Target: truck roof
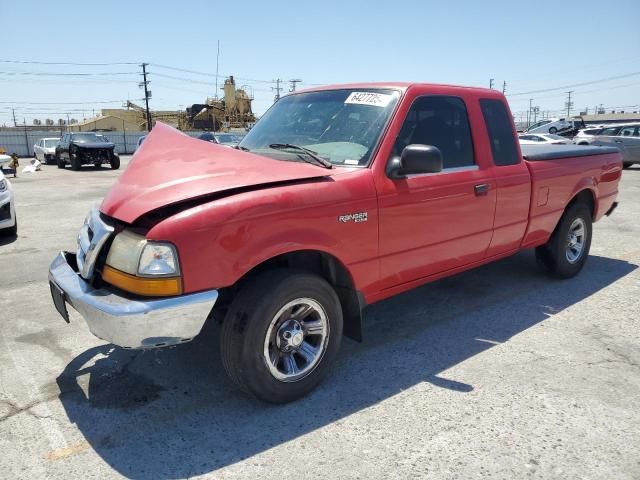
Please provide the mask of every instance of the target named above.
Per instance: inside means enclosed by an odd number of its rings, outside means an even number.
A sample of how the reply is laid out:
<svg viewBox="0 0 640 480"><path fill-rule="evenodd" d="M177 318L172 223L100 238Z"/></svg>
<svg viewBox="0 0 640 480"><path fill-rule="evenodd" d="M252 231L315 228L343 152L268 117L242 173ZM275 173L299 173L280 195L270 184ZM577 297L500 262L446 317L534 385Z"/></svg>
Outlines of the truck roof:
<svg viewBox="0 0 640 480"><path fill-rule="evenodd" d="M343 89L396 89L405 92L408 88L417 86L426 87L440 88L444 87L449 88L464 89L472 91L481 92L487 94L501 94L497 90L480 87L465 86L450 84L424 83L418 82L368 82L366 83L356 83L334 84L310 87L298 91L295 93L301 93L315 91Z"/></svg>

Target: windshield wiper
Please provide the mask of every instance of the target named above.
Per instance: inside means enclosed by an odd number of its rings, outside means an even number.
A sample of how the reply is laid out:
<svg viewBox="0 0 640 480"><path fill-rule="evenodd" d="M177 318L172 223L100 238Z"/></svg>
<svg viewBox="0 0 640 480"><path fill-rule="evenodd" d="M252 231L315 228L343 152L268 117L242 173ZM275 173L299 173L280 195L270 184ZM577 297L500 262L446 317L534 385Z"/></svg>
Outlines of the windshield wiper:
<svg viewBox="0 0 640 480"><path fill-rule="evenodd" d="M233 148L243 151L248 152L251 150L248 148L243 146L237 145Z"/></svg>
<svg viewBox="0 0 640 480"><path fill-rule="evenodd" d="M316 165L319 164L323 167L329 169L333 168L333 164L329 161L317 155L317 152L301 146L293 144L285 143L274 143L269 145L269 148L280 150L287 150L285 149L295 150L304 153L314 160ZM306 161L304 157L300 157L308 163L313 163Z"/></svg>

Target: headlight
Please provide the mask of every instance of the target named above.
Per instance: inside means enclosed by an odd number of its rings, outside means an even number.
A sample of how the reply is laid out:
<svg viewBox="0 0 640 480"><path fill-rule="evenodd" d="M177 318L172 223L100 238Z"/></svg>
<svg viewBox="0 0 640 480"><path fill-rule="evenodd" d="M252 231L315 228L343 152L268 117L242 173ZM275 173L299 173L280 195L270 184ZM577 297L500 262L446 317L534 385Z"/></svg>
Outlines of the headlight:
<svg viewBox="0 0 640 480"><path fill-rule="evenodd" d="M133 275L137 274L141 256L147 241L144 236L140 235L125 230L116 235L113 241L106 260L107 265L111 266L119 270L127 273Z"/></svg>
<svg viewBox="0 0 640 480"><path fill-rule="evenodd" d="M182 284L177 254L174 246L168 243L148 241L142 236L126 230L118 234L113 241L106 260L106 264L103 270L103 280L121 289L141 295L160 296L177 295L182 293Z"/></svg>
<svg viewBox="0 0 640 480"><path fill-rule="evenodd" d="M7 190L7 185L5 180L3 179L1 180L0 181L0 192L3 192Z"/></svg>

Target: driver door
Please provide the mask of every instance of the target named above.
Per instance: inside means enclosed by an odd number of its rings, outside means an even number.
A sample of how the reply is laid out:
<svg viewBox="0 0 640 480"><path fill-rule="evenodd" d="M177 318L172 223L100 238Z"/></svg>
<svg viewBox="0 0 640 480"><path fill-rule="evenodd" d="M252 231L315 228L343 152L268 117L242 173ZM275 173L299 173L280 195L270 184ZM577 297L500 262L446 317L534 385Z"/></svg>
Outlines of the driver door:
<svg viewBox="0 0 640 480"><path fill-rule="evenodd" d="M413 281L483 260L491 240L496 202L496 186L489 159L474 147L465 101L460 97L441 95L415 97L394 145L392 156L400 155L404 147L410 144L434 145L442 152L443 170L438 173L418 174L399 179L383 178L379 187L380 266L382 284L388 287Z"/></svg>

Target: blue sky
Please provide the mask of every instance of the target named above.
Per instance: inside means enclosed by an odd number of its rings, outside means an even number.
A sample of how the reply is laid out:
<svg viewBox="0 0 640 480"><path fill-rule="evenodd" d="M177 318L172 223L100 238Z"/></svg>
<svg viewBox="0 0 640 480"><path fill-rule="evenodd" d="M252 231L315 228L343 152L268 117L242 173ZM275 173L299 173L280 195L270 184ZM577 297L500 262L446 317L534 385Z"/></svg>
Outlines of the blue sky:
<svg viewBox="0 0 640 480"><path fill-rule="evenodd" d="M504 1L396 1L383 4L362 1L274 2L247 0L242 2L162 1L65 2L0 0L3 36L0 51L0 60L97 63L142 61L202 72L215 72L217 39L221 40L220 74L239 77L238 84L248 84L255 94L254 110L260 115L273 101L272 79L302 78L305 85L343 82L397 80L487 86L491 77L499 89L506 79L508 95L623 76L627 77L583 86L508 97L514 114L528 110L529 98L542 110L557 111L563 108L567 90L574 90L574 112L599 104L611 108L640 111L640 0L570 2L565 0L528 2ZM65 66L0 63L0 125L11 120L10 106L16 108L18 118L62 118L67 111L78 118L91 116L93 109L120 105L95 102L141 98L137 65L99 66ZM152 108L182 108L214 94L215 78L151 66ZM83 77L40 75L48 73L124 73ZM84 102L80 105L38 105L34 102Z"/></svg>

